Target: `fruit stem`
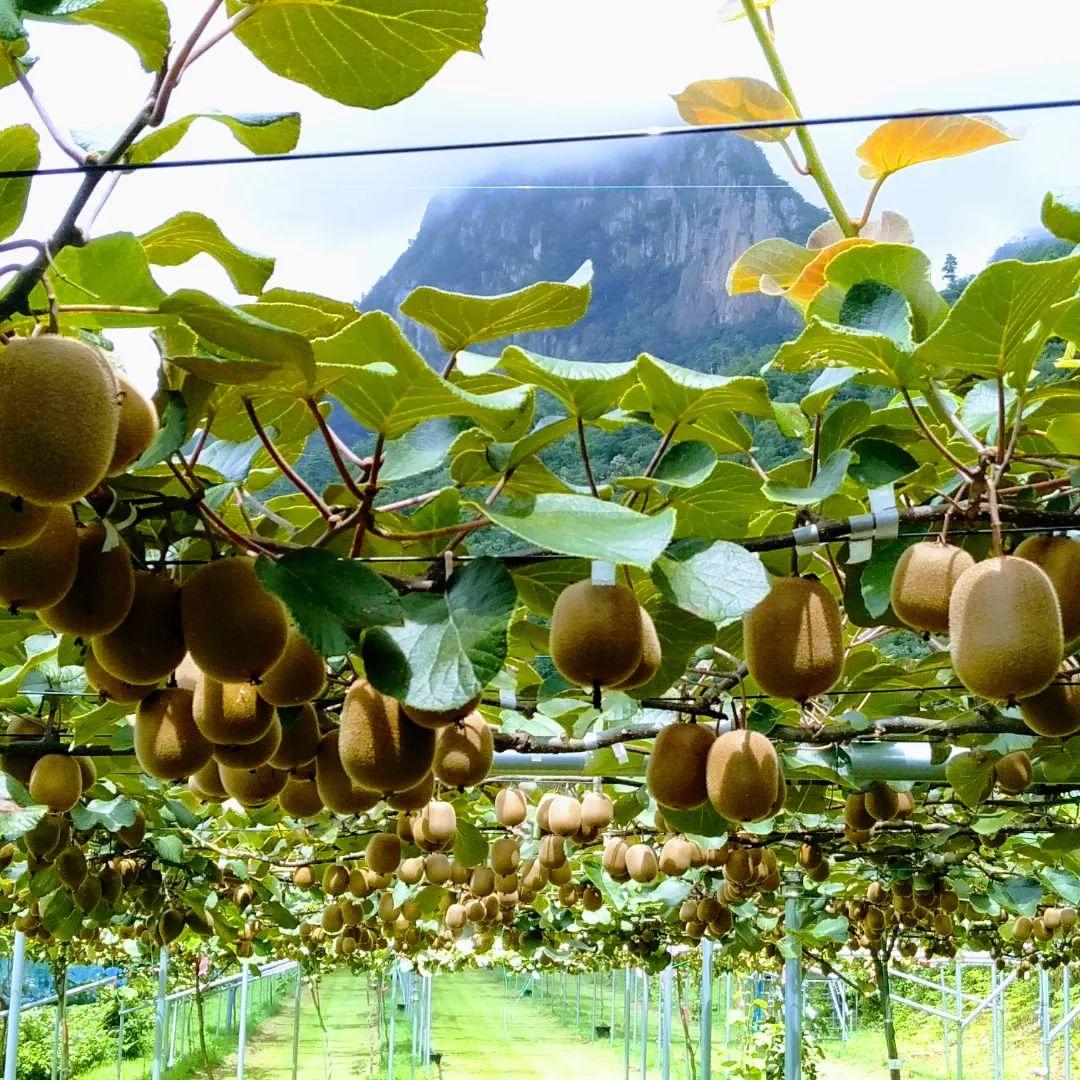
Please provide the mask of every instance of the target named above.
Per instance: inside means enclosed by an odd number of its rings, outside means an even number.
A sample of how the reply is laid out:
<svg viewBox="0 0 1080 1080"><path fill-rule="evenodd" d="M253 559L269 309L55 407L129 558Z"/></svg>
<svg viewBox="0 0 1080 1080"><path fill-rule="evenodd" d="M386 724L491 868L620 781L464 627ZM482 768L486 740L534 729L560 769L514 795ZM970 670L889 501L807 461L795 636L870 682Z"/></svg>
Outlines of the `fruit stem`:
<svg viewBox="0 0 1080 1080"><path fill-rule="evenodd" d="M576 419L578 441L581 456L589 488L594 497L599 497L598 489L595 480L589 456L585 434L584 422L579 414Z"/></svg>
<svg viewBox="0 0 1080 1080"><path fill-rule="evenodd" d="M348 490L358 499L362 501L364 497L364 492L354 479L349 472L338 445L323 416L316 401L311 396L305 397L305 403L313 416L339 473Z"/></svg>
<svg viewBox="0 0 1080 1080"><path fill-rule="evenodd" d="M975 474L974 470L960 461L941 441L923 419L906 388L901 388L901 394L904 401L920 429L925 436L945 459L951 463L966 479L971 480Z"/></svg>

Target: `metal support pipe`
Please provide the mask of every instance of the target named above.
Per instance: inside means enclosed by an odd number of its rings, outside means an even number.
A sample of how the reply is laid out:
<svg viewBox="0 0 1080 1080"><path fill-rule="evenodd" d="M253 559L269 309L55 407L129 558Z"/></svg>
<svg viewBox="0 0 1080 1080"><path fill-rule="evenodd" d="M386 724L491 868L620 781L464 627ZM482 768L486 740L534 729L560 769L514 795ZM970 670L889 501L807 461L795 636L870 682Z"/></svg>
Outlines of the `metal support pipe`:
<svg viewBox="0 0 1080 1080"><path fill-rule="evenodd" d="M642 1006L641 1029L640 1080L646 1080L648 1069L648 1037L649 1015L649 973L642 968Z"/></svg>
<svg viewBox="0 0 1080 1080"><path fill-rule="evenodd" d="M1050 1003L1049 976L1046 968L1039 968L1039 1003L1040 1037L1043 1067L1043 1076L1049 1079L1050 1075L1051 1042L1050 1035Z"/></svg>
<svg viewBox="0 0 1080 1080"><path fill-rule="evenodd" d="M389 1024L387 1080L393 1080L394 1072L395 1040L395 1025L397 1009L398 987L398 977L397 962L391 965L390 1012Z"/></svg>
<svg viewBox="0 0 1080 1080"><path fill-rule="evenodd" d="M624 1080L629 1080L630 1070L630 1050L631 1040L630 1033L632 1012L631 1005L631 993L630 968L628 964L624 970L624 1017L623 1021L624 1029Z"/></svg>
<svg viewBox="0 0 1080 1080"><path fill-rule="evenodd" d="M785 1080L802 1080L802 969L801 952L797 941L790 935L800 928L800 914L796 895L789 894L786 899L785 928L788 935L789 956L785 963L784 1002L785 1030Z"/></svg>
<svg viewBox="0 0 1080 1080"><path fill-rule="evenodd" d="M241 961L242 967L242 977L240 985L240 996L239 1019L236 1070L236 1080L244 1080L247 1037L247 1025L250 982L250 962L245 959Z"/></svg>
<svg viewBox="0 0 1080 1080"><path fill-rule="evenodd" d="M22 998L22 989L25 961L26 935L21 931L16 931L14 935L9 994L9 1013L5 1053L4 1080L16 1080L18 1040Z"/></svg>
<svg viewBox="0 0 1080 1080"><path fill-rule="evenodd" d="M699 1048L701 1063L701 1080L711 1080L711 1055L713 970L713 943L709 937L703 937L701 941L701 979L699 997L699 1019L700 1025Z"/></svg>
<svg viewBox="0 0 1080 1080"><path fill-rule="evenodd" d="M168 947L162 946L159 951L159 963L157 995L155 1005L155 1029L152 1066L152 1080L161 1080L162 1072L162 1058L164 1050L165 1029L167 1020L166 1009L166 997L168 974Z"/></svg>
<svg viewBox="0 0 1080 1080"><path fill-rule="evenodd" d="M964 1010L963 991L963 964L958 959L955 964L955 1007L957 1019L956 1032L956 1080L963 1080L963 1041L964 1033L963 1014Z"/></svg>
<svg viewBox="0 0 1080 1080"><path fill-rule="evenodd" d="M292 1080L297 1080L298 1070L300 1032L300 1019L302 1002L303 980L303 970L299 963L297 965L294 1010L293 1042L292 1051Z"/></svg>
<svg viewBox="0 0 1080 1080"><path fill-rule="evenodd" d="M1071 1025L1066 1025L1064 1033L1064 1057L1063 1080L1071 1080ZM1067 964L1063 970L1062 980L1063 984L1063 1005L1065 1014L1069 1015L1071 1003L1070 969Z"/></svg>
<svg viewBox="0 0 1080 1080"><path fill-rule="evenodd" d="M673 969L670 964L662 973L660 978L661 1000L660 1020L661 1036L660 1058L661 1062L661 1074L662 1080L670 1080L671 1070L671 1034L672 1012L672 989Z"/></svg>

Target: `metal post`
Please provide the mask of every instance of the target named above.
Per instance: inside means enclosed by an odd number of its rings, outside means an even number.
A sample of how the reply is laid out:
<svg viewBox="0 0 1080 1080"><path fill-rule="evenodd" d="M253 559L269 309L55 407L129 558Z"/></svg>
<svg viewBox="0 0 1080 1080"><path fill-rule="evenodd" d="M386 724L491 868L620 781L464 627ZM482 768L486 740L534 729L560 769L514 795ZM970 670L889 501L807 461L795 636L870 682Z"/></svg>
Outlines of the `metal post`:
<svg viewBox="0 0 1080 1080"><path fill-rule="evenodd" d="M613 1043L615 1031L616 1007L616 972L614 968L611 971L611 986L609 1028L609 1045Z"/></svg>
<svg viewBox="0 0 1080 1080"><path fill-rule="evenodd" d="M798 907L797 894L788 891L785 913L785 928L787 932L790 955L785 964L784 999L785 1031L785 1080L802 1080L802 969L801 954L798 944L790 935L800 928L800 913Z"/></svg>
<svg viewBox="0 0 1080 1080"><path fill-rule="evenodd" d="M581 1001L580 987L581 977L580 972L575 975L575 1032L580 1035Z"/></svg>
<svg viewBox="0 0 1080 1080"><path fill-rule="evenodd" d="M649 973L643 969L642 974L643 983L642 988L641 1048L640 1080L646 1080L648 1069L648 1034L649 1012Z"/></svg>
<svg viewBox="0 0 1080 1080"><path fill-rule="evenodd" d="M432 993L433 978L429 973L425 978L424 984L426 996L425 1006L424 1045L423 1063L425 1070L430 1065L431 1045Z"/></svg>
<svg viewBox="0 0 1080 1080"><path fill-rule="evenodd" d="M117 1080L122 1080L123 1058L124 1038L125 1016L125 1010L121 1007L119 1011L117 1051Z"/></svg>
<svg viewBox="0 0 1080 1080"><path fill-rule="evenodd" d="M1064 1057L1063 1080L1071 1080L1071 1024L1066 1024L1064 1031ZM1070 991L1070 969L1067 964L1063 970L1063 995L1064 1015L1068 1016L1071 1010Z"/></svg>
<svg viewBox="0 0 1080 1080"><path fill-rule="evenodd" d="M390 1012L389 1033L387 1080L393 1080L394 1070L395 1042L395 1024L397 1009L398 985L398 972L396 961L391 968Z"/></svg>
<svg viewBox="0 0 1080 1080"><path fill-rule="evenodd" d="M963 991L963 964L958 959L955 963L955 1001L956 1031L956 1080L963 1080L963 1016L964 1012Z"/></svg>
<svg viewBox="0 0 1080 1080"><path fill-rule="evenodd" d="M169 1030L169 1047L166 1062L168 1068L171 1068L175 1062L175 1050L178 1016L182 1008L181 1001L175 1001L169 1008L169 1015L170 1019Z"/></svg>
<svg viewBox="0 0 1080 1080"><path fill-rule="evenodd" d="M724 1034L725 1048L730 1044L730 1025L729 1021L732 1005L732 973L728 971L725 977L725 1001L724 1024Z"/></svg>
<svg viewBox="0 0 1080 1080"><path fill-rule="evenodd" d="M303 979L303 969L298 962L295 995L295 1004L292 1053L292 1080L297 1080L300 1036L300 1018L302 1001Z"/></svg>
<svg viewBox="0 0 1080 1080"><path fill-rule="evenodd" d="M700 1030L699 1045L701 1080L711 1080L712 993L713 989L713 942L707 936L701 939L701 979L699 996Z"/></svg>
<svg viewBox="0 0 1080 1080"><path fill-rule="evenodd" d="M1049 1036L1050 1024L1050 1006L1049 977L1046 968L1039 968L1039 1003L1040 1033L1043 1067L1043 1076L1049 1079L1050 1075L1050 1065L1051 1049Z"/></svg>
<svg viewBox="0 0 1080 1080"><path fill-rule="evenodd" d="M250 985L250 962L244 958L241 962L241 980L236 1073L236 1080L243 1080L245 1069L245 1061L247 1037L247 1022Z"/></svg>
<svg viewBox="0 0 1080 1080"><path fill-rule="evenodd" d="M992 961L991 966L991 993L994 998L991 1014L992 1030L993 1080L1004 1080L1004 1066L1002 1048L1002 1016L1000 1007L1003 994L998 993L1000 977L996 961Z"/></svg>
<svg viewBox="0 0 1080 1080"><path fill-rule="evenodd" d="M168 947L162 946L159 951L159 966L157 995L155 1009L155 1029L152 1068L152 1080L161 1080L167 1010L166 996L168 973Z"/></svg>
<svg viewBox="0 0 1080 1080"><path fill-rule="evenodd" d="M52 1054L51 1065L51 1080L57 1080L59 1072L59 1049L61 1029L61 1000L62 995L58 990L58 1000L54 1010L54 1020Z"/></svg>
<svg viewBox="0 0 1080 1080"><path fill-rule="evenodd" d="M624 1028L624 1080L629 1080L630 1070L630 1050L631 1040L630 1033L632 1012L631 1005L631 993L630 968L628 964L624 970L624 1016L623 1020Z"/></svg>
<svg viewBox="0 0 1080 1080"><path fill-rule="evenodd" d="M669 965L662 974L660 979L661 995L661 1072L662 1080L670 1080L671 1068L671 1033L672 1011L672 990L673 968Z"/></svg>

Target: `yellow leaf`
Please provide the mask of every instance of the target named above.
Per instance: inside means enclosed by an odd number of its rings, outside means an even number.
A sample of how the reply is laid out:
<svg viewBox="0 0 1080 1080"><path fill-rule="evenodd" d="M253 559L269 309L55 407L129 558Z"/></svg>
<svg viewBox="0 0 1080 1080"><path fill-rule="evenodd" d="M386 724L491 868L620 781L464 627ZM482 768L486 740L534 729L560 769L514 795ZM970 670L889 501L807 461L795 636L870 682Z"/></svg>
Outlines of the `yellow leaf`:
<svg viewBox="0 0 1080 1080"><path fill-rule="evenodd" d="M785 298L801 312L825 285L825 270L833 258L852 247L874 243L867 238L855 237L843 239L818 251L784 292Z"/></svg>
<svg viewBox="0 0 1080 1080"><path fill-rule="evenodd" d="M782 291L792 284L814 256L814 252L781 238L771 238L754 244L740 255L728 270L727 288L730 295L735 295L763 291L762 281L764 277ZM773 291L770 284L768 291Z"/></svg>
<svg viewBox="0 0 1080 1080"><path fill-rule="evenodd" d="M721 125L758 120L773 121L798 118L794 108L785 96L767 82L751 78L731 78L718 80L700 80L690 84L683 92L673 97L682 118L688 123L696 125ZM768 142L783 141L790 133L791 127L762 129L748 129L736 133L751 140Z"/></svg>
<svg viewBox="0 0 1080 1080"><path fill-rule="evenodd" d="M735 21L745 17L745 11L743 5L742 0L726 0L719 13L720 21ZM776 0L757 0L757 5L758 9L763 10L770 8L775 4Z"/></svg>
<svg viewBox="0 0 1080 1080"><path fill-rule="evenodd" d="M887 121L872 132L856 151L866 164L860 168L860 175L868 179L880 179L913 164L964 155L1014 139L997 122L985 117L963 116L942 117L928 116Z"/></svg>

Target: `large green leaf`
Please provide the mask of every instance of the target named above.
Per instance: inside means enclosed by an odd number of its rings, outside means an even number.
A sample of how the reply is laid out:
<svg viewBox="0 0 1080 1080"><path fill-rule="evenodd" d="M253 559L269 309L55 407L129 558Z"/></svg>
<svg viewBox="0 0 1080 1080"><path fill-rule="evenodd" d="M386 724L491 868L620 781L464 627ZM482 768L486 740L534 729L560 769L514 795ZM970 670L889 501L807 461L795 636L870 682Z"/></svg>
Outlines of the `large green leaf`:
<svg viewBox="0 0 1080 1080"><path fill-rule="evenodd" d="M36 169L40 161L39 141L37 133L31 125L23 124L0 129L0 170ZM0 241L9 236L18 228L23 218L31 184L30 178L0 179ZM6 57L0 55L0 63L6 63Z"/></svg>
<svg viewBox="0 0 1080 1080"><path fill-rule="evenodd" d="M917 371L910 352L902 348L890 337L885 334L827 323L813 316L798 338L781 346L772 362L773 366L789 372L803 372L826 368L853 368L874 374L891 386L898 387L911 385L915 381Z"/></svg>
<svg viewBox="0 0 1080 1080"><path fill-rule="evenodd" d="M367 313L331 337L314 342L319 382L332 393L361 425L390 439L396 439L423 421L448 416L465 417L496 434L515 432L531 415L532 392L522 387L483 395L461 389L433 372L390 316L379 311Z"/></svg>
<svg viewBox="0 0 1080 1080"><path fill-rule="evenodd" d="M715 539L745 535L751 519L769 506L769 500L763 495L761 478L749 467L732 462L722 461L717 463L709 478L690 490L676 493L673 503L678 512L678 535L710 539Z"/></svg>
<svg viewBox="0 0 1080 1080"><path fill-rule="evenodd" d="M638 357L637 370L645 406L657 426L665 430L675 426L697 427L717 413L739 412L762 418L771 418L772 410L764 380L751 376L726 376L705 374L670 364L646 353ZM626 396L634 402L624 401L624 408L638 408L638 394L633 391Z"/></svg>
<svg viewBox="0 0 1080 1080"><path fill-rule="evenodd" d="M187 115L156 129L136 142L126 155L128 161L139 164L154 161L177 146L196 120L203 119L217 122L226 127L240 144L257 155L288 153L295 148L300 134L301 121L299 113L245 114L232 115L218 112L204 112Z"/></svg>
<svg viewBox="0 0 1080 1080"><path fill-rule="evenodd" d="M813 480L804 488L770 481L762 485L762 492L769 500L797 505L811 505L822 501L839 490L852 459L852 452L848 450L837 450L822 465Z"/></svg>
<svg viewBox="0 0 1080 1080"><path fill-rule="evenodd" d="M587 560L569 559L541 559L533 563L516 567L512 572L519 597L529 610L539 615L547 617L551 615L558 595L568 586L589 576L590 568Z"/></svg>
<svg viewBox="0 0 1080 1080"><path fill-rule="evenodd" d="M966 753L954 757L946 766L946 776L958 799L970 809L975 809L987 795L993 780L994 771L993 760L986 755L971 753Z"/></svg>
<svg viewBox="0 0 1080 1080"><path fill-rule="evenodd" d="M121 38L135 49L145 70L154 72L161 68L170 45L170 23L168 9L164 0L16 0L15 8L20 8L26 17L96 26ZM0 2L0 24L5 20Z"/></svg>
<svg viewBox="0 0 1080 1080"><path fill-rule="evenodd" d="M481 557L453 575L445 594L410 593L401 602L405 623L399 627L379 627L368 632L363 643L363 659L368 679L381 691L418 708L437 710L458 708L474 698L501 669L507 653L507 630L517 600L513 580L499 560Z"/></svg>
<svg viewBox="0 0 1080 1080"><path fill-rule="evenodd" d="M234 245L211 218L197 212L181 212L139 238L151 264L166 266L179 265L200 254L207 254L222 266L239 292L251 295L260 293L274 268L275 259L258 255Z"/></svg>
<svg viewBox="0 0 1080 1080"><path fill-rule="evenodd" d="M500 363L501 368L512 377L545 390L562 403L571 416L580 417L584 420L593 420L614 409L622 396L638 379L634 363L606 363L571 361L542 356L511 345L503 353Z"/></svg>
<svg viewBox="0 0 1080 1080"><path fill-rule="evenodd" d="M1074 294L1080 277L1080 254L1034 264L1009 259L991 265L975 277L956 302L939 328L916 349L916 361L940 374L954 377L973 374L985 378L1006 378L1013 387L1025 387L1030 372L1053 328L1050 324L1054 305Z"/></svg>
<svg viewBox="0 0 1080 1080"><path fill-rule="evenodd" d="M712 447L705 443L694 441L676 443L668 449L651 476L642 475L638 476L619 477L615 482L621 486L634 490L650 490L657 487L680 489L695 488L710 476L717 462L717 456Z"/></svg>
<svg viewBox="0 0 1080 1080"><path fill-rule="evenodd" d="M342 656L355 646L357 630L401 621L401 610L396 593L387 582L360 563L339 557L321 549L310 548L288 553L275 560L262 557L256 562L256 572L262 584L284 602L300 631L323 656Z"/></svg>
<svg viewBox="0 0 1080 1080"><path fill-rule="evenodd" d="M260 0L254 15L237 27L236 37L272 72L308 86L324 96L349 105L373 109L390 105L416 92L458 51L478 52L486 14L486 0L433 0L420 6L408 0ZM232 15L248 6L246 0L227 0L227 11Z"/></svg>
<svg viewBox="0 0 1080 1080"><path fill-rule="evenodd" d="M571 494L539 494L531 499L518 501L500 507L472 504L474 508L498 526L542 550L649 569L670 541L675 526L675 512L670 509L651 517L619 505L591 497Z"/></svg>
<svg viewBox="0 0 1080 1080"><path fill-rule="evenodd" d="M902 447L887 440L870 438L855 441L851 447L856 459L850 464L848 472L852 479L868 488L874 488L897 481L918 469L918 461Z"/></svg>
<svg viewBox="0 0 1080 1080"><path fill-rule="evenodd" d="M1075 244L1080 243L1080 206L1067 197L1048 191L1041 205L1041 217L1043 225L1055 236Z"/></svg>
<svg viewBox="0 0 1080 1080"><path fill-rule="evenodd" d="M722 625L741 617L755 607L770 591L769 577L759 556L734 543L723 541L708 542L688 539L679 541L658 559L653 570L653 578L666 597L683 609L703 619Z"/></svg>
<svg viewBox="0 0 1080 1080"><path fill-rule="evenodd" d="M992 880L987 887L987 894L1004 909L1018 915L1033 916L1037 910L1043 895L1043 886L1037 879L1023 876L1013 876L1000 880Z"/></svg>
<svg viewBox="0 0 1080 1080"><path fill-rule="evenodd" d="M657 589L654 595L642 601L653 622L662 647L660 668L651 681L629 692L633 697L644 698L664 695L685 674L691 657L703 645L712 644L716 636L716 627L712 622L699 618L667 599Z"/></svg>
<svg viewBox="0 0 1080 1080"><path fill-rule="evenodd" d="M579 320L586 313L591 295L592 263L586 262L566 283L540 282L514 292L495 296L479 296L450 292L424 285L413 290L399 307L403 314L433 330L443 348L452 353L528 331L566 327Z"/></svg>
<svg viewBox="0 0 1080 1080"><path fill-rule="evenodd" d="M355 304L326 297L316 294L277 288L262 294L255 302L239 305L241 309L275 325L295 331L310 339L330 337L361 316Z"/></svg>

